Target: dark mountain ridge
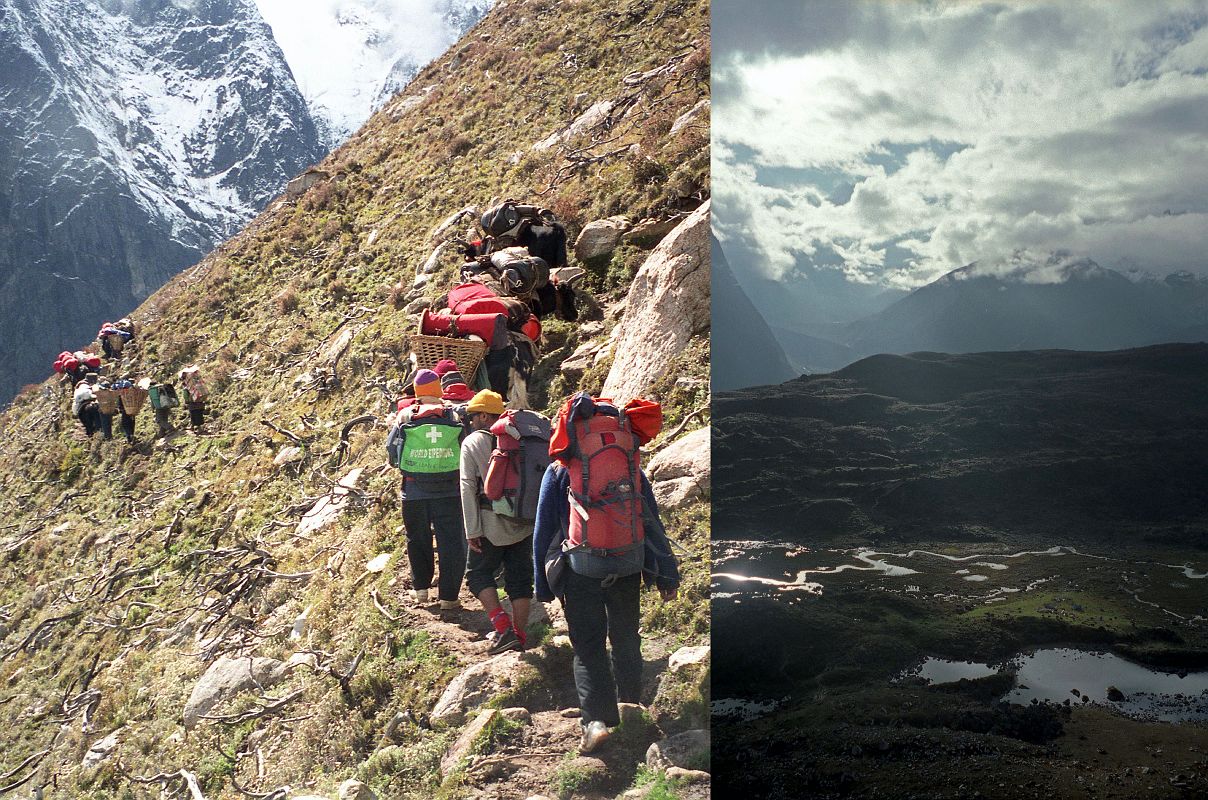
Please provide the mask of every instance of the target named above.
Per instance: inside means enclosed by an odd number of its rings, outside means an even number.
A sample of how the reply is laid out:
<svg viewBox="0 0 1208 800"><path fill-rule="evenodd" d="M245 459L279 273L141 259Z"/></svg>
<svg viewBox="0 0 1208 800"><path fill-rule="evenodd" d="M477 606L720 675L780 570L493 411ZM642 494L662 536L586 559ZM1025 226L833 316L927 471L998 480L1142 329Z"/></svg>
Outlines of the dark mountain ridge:
<svg viewBox="0 0 1208 800"><path fill-rule="evenodd" d="M1208 548L1208 495L1203 490L1208 458L1208 344L1169 344L1111 352L1038 351L947 354L876 355L831 374L804 376L776 387L722 394L714 401L714 527L719 537L789 538L813 542L841 536L896 541L978 538L986 531L1013 536L1105 541L1118 537L1157 539Z"/></svg>

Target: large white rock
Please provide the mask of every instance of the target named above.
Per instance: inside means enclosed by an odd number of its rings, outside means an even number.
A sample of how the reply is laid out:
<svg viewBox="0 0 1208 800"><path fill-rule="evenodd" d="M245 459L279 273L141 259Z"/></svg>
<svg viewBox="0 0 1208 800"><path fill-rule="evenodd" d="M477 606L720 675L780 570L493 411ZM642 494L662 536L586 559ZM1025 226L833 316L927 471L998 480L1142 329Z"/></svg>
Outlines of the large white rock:
<svg viewBox="0 0 1208 800"><path fill-rule="evenodd" d="M429 717L433 725L459 725L466 717L467 712L481 706L497 694L502 689L513 684L524 665L518 652L508 652L470 666L455 678L442 694Z"/></svg>
<svg viewBox="0 0 1208 800"><path fill-rule="evenodd" d="M710 99L703 99L674 121L668 135L673 135L691 125L701 125L707 132L709 123Z"/></svg>
<svg viewBox="0 0 1208 800"><path fill-rule="evenodd" d="M352 470L339 481L329 494L319 499L303 516L296 527L295 534L299 536L310 535L327 527L337 520L345 508L350 491L355 488L363 469L359 467Z"/></svg>
<svg viewBox="0 0 1208 800"><path fill-rule="evenodd" d="M690 215L653 250L635 276L626 301L613 351L613 363L601 394L623 404L641 394L658 378L665 374L672 361L686 346L693 336L706 334L710 327L710 284L711 278L709 233L710 203L706 202Z"/></svg>
<svg viewBox="0 0 1208 800"><path fill-rule="evenodd" d="M615 105L612 100L602 100L595 103L569 125L552 133L544 139L534 144L531 149L537 151L547 150L563 142L578 136L603 123L608 117Z"/></svg>
<svg viewBox="0 0 1208 800"><path fill-rule="evenodd" d="M349 779L340 785L338 795L339 800L378 800L376 794L366 785L360 781L353 779Z"/></svg>
<svg viewBox="0 0 1208 800"><path fill-rule="evenodd" d="M483 709L471 724L465 728L458 738L441 759L440 770L442 775L447 776L454 771L460 762L469 755L474 745L500 713L497 709Z"/></svg>
<svg viewBox="0 0 1208 800"><path fill-rule="evenodd" d="M123 728L119 728L105 737L92 744L82 760L82 767L86 770L94 768L98 766L111 756L118 746Z"/></svg>
<svg viewBox="0 0 1208 800"><path fill-rule="evenodd" d="M219 703L241 692L259 687L267 688L283 680L287 671L287 665L275 659L260 657L230 657L222 656L213 663L194 687L184 707L183 718L185 728L190 729L195 726L202 716L208 715Z"/></svg>
<svg viewBox="0 0 1208 800"><path fill-rule="evenodd" d="M631 225L630 221L621 215L589 222L581 231L574 244L574 251L577 258L582 261L590 260L608 255L618 246L624 233L630 229Z"/></svg>
<svg viewBox="0 0 1208 800"><path fill-rule="evenodd" d="M668 670L674 674L687 666L706 663L710 658L711 650L709 645L691 647L682 647L670 656L668 663Z"/></svg>
<svg viewBox="0 0 1208 800"><path fill-rule="evenodd" d="M700 496L710 488L711 473L710 428L704 427L680 438L655 455L647 465L647 472L660 507L678 508Z"/></svg>

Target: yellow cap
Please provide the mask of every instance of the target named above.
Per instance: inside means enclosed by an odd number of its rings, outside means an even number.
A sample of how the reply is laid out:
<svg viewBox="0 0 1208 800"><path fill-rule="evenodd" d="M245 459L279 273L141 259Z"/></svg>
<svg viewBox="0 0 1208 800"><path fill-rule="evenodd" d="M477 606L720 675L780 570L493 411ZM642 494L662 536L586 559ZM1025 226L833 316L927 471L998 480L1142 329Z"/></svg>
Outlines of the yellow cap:
<svg viewBox="0 0 1208 800"><path fill-rule="evenodd" d="M466 409L471 413L476 413L481 412L496 415L502 415L505 411L505 405L501 395L491 390L481 390L472 398Z"/></svg>

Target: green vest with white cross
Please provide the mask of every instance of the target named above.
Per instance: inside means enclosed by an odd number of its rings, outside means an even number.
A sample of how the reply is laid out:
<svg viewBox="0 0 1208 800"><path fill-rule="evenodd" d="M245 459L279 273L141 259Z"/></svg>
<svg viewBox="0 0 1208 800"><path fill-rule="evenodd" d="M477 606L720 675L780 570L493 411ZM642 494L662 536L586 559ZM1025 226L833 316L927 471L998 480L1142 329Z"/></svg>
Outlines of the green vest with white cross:
<svg viewBox="0 0 1208 800"><path fill-rule="evenodd" d="M413 420L403 426L405 437L397 466L405 473L435 475L459 472L460 442L463 428L445 415Z"/></svg>

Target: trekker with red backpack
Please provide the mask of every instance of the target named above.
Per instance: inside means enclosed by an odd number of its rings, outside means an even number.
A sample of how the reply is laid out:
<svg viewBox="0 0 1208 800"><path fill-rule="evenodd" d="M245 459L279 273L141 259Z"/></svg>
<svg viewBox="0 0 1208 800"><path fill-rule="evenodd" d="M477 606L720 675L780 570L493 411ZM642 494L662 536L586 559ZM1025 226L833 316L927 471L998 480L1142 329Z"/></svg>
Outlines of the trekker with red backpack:
<svg viewBox="0 0 1208 800"><path fill-rule="evenodd" d="M435 570L435 555L439 555L440 570L438 592L441 611L453 612L460 609L458 597L466 564L466 552L459 487L460 444L465 430L451 407L441 399L441 380L432 370L422 369L416 373L414 380L415 403L401 410L396 423L387 437L386 447L390 463L403 472L402 511L406 531L408 559L413 583L412 596L418 604L426 604ZM436 552L432 549L435 535Z"/></svg>
<svg viewBox="0 0 1208 800"><path fill-rule="evenodd" d="M460 478L462 510L469 549L467 586L481 602L496 632L488 654L525 649L527 624L533 591L532 534L542 476L549 463L550 420L533 411L507 411L501 394L485 389L475 395L466 408L471 431L461 445ZM506 593L511 602L511 616L500 604L495 575L502 565Z"/></svg>
<svg viewBox="0 0 1208 800"><path fill-rule="evenodd" d="M640 469L639 448L658 434L662 415L656 404L636 399L620 409L610 401L579 393L566 401L559 412L550 446L552 461L544 476L539 497L534 537L535 596L541 601L561 600L574 653L574 675L581 710L582 754L594 751L609 737L609 728L619 724L618 702L638 703L640 699L642 663L639 632L641 583L655 584L665 602L676 597L680 578L649 482ZM611 645L611 664L606 643Z"/></svg>

